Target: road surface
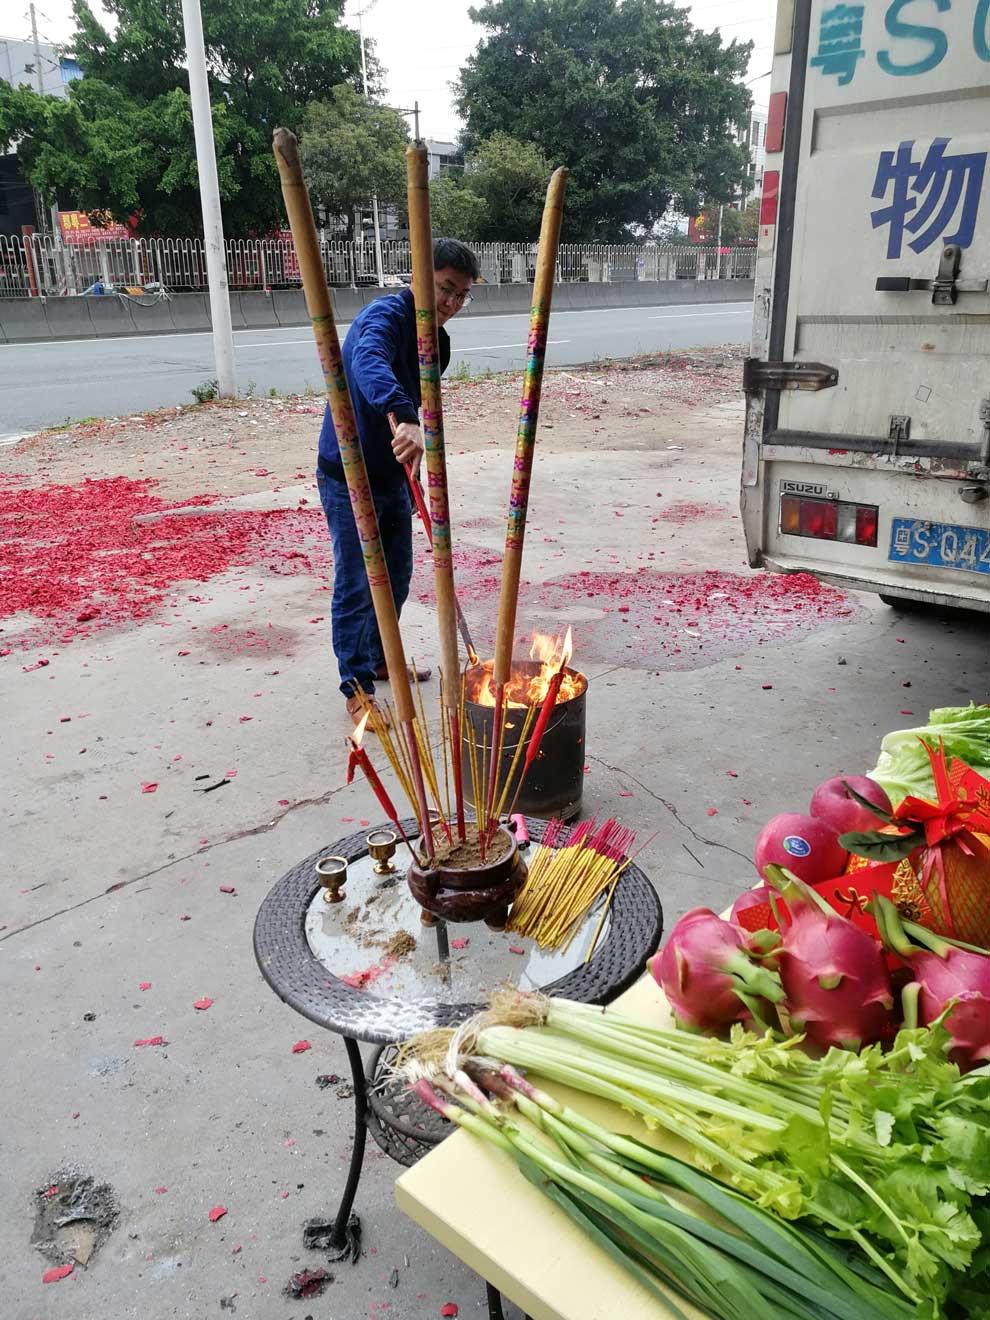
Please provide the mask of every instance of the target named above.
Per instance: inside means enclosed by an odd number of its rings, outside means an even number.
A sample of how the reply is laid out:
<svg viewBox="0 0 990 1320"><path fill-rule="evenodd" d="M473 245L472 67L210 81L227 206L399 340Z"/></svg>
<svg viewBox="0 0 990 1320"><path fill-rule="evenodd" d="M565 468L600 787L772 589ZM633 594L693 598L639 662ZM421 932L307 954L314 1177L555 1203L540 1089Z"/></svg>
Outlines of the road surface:
<svg viewBox="0 0 990 1320"><path fill-rule="evenodd" d="M106 340L67 340L0 347L0 441L85 417L106 417L190 402L192 389L215 376L210 334L200 332ZM751 315L750 302L722 304L620 308L554 312L548 350L548 366L566 366L604 358L623 358L654 351L741 342L748 338ZM262 394L273 388L283 394L324 388L311 334L307 327L235 331L238 391ZM460 318L451 325L453 356L450 370L477 373L517 369L525 360L528 314Z"/></svg>

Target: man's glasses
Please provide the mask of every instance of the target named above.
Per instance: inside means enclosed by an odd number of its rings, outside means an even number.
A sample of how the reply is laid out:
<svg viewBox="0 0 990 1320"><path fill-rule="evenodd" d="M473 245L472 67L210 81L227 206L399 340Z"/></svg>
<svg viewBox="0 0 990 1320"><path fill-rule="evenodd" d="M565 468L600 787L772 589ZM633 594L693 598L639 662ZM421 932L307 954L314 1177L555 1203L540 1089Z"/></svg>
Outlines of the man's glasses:
<svg viewBox="0 0 990 1320"><path fill-rule="evenodd" d="M437 285L437 292L440 297L460 307L464 307L468 305L472 302L472 295L467 292L459 292L445 284Z"/></svg>

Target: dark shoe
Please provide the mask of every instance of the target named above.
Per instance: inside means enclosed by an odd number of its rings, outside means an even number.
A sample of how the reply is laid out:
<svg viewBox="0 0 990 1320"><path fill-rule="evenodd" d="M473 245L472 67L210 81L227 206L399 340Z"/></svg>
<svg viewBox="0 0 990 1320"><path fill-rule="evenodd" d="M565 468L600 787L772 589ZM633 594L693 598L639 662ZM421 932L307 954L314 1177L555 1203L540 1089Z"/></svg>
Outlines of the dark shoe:
<svg viewBox="0 0 990 1320"><path fill-rule="evenodd" d="M407 668L408 675L411 681L427 682L432 676L432 670L428 667L413 666L409 665ZM388 681L388 675L387 666L383 665L375 671L375 678L379 681Z"/></svg>

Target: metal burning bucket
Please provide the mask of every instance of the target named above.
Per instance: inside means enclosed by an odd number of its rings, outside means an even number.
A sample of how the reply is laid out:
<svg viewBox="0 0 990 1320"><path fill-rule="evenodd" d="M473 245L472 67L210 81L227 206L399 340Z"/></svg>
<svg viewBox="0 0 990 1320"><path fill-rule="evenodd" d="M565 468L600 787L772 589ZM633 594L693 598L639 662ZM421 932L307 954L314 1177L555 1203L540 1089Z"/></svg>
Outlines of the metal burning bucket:
<svg viewBox="0 0 990 1320"><path fill-rule="evenodd" d="M583 791L585 755L585 722L587 678L569 667L564 673L577 681L578 692L567 700L558 699L543 737L539 753L524 781L516 809L524 814L546 819L557 816L567 820L578 815ZM472 726L476 748L493 743L494 706L472 700L472 694L486 687L491 663L468 669L465 676L464 724ZM508 774L520 740L526 707L510 706L506 712L500 776ZM462 733L462 762L466 801L473 807L470 766L471 742L466 727ZM531 678L539 675L544 666L535 661L514 662L513 671ZM524 760L527 740L505 799L507 803L513 800Z"/></svg>

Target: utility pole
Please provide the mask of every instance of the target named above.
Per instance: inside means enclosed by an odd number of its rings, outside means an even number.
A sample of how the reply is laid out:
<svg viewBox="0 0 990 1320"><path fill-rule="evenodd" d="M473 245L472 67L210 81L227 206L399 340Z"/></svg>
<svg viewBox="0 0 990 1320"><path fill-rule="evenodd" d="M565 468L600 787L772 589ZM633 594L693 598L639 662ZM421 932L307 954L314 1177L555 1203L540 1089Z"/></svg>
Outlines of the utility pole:
<svg viewBox="0 0 990 1320"><path fill-rule="evenodd" d="M235 363L221 210L200 0L182 0L182 8L203 224L215 360L219 396L236 397Z"/></svg>
<svg viewBox="0 0 990 1320"><path fill-rule="evenodd" d="M372 193L372 207L374 231L376 272L378 287L384 287L384 275L377 192ZM363 15L373 7L377 0L370 0L358 12L361 65L364 95L367 103L369 100L365 46L363 34Z"/></svg>
<svg viewBox="0 0 990 1320"><path fill-rule="evenodd" d="M29 8L34 56L34 70L38 93L45 95L41 50L35 6L32 1ZM35 206L42 234L48 229L49 209L43 196L38 188L34 188ZM54 235L58 237L57 203L50 208Z"/></svg>

